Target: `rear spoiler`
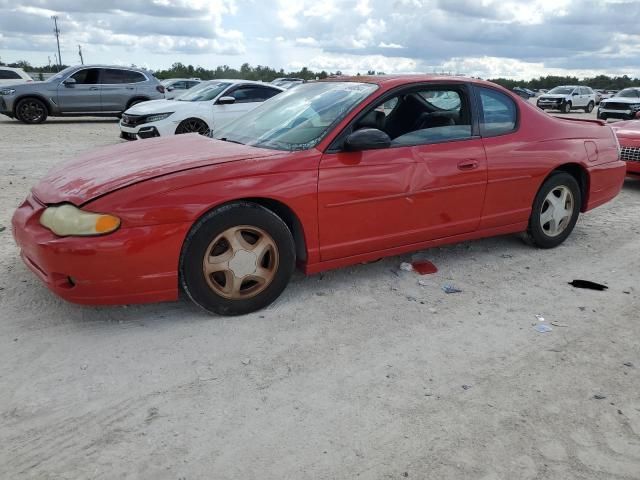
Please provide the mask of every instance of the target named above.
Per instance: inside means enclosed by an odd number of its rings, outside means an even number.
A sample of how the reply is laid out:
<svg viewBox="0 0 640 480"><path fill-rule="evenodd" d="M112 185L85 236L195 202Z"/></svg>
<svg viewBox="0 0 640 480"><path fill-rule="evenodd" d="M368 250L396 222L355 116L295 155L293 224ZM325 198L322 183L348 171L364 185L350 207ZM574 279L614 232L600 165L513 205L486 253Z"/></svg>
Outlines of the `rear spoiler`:
<svg viewBox="0 0 640 480"><path fill-rule="evenodd" d="M572 121L594 123L603 126L607 125L607 122L603 120L597 119L582 119L570 117L555 116L555 118Z"/></svg>

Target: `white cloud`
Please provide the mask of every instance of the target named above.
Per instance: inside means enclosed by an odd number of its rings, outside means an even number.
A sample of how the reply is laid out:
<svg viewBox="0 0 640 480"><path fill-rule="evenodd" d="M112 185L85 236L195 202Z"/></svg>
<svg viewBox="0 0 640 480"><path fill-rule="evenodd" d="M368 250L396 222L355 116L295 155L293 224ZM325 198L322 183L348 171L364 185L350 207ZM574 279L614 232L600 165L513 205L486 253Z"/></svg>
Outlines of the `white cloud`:
<svg viewBox="0 0 640 480"><path fill-rule="evenodd" d="M297 43L295 44L306 46L310 46L314 47L319 45L318 41L312 37L303 37L301 38L296 38L295 42Z"/></svg>
<svg viewBox="0 0 640 480"><path fill-rule="evenodd" d="M392 43L386 43L381 41L378 45L379 48L399 49L405 48L403 46L398 44Z"/></svg>
<svg viewBox="0 0 640 480"><path fill-rule="evenodd" d="M391 58L380 55L351 55L347 54L339 55L329 55L323 54L309 59L306 63L296 62L290 64L290 67L296 69L306 66L313 70L335 71L339 70L346 74L354 74L371 70L388 73L416 73L418 68L417 61L413 59L400 57L395 57Z"/></svg>

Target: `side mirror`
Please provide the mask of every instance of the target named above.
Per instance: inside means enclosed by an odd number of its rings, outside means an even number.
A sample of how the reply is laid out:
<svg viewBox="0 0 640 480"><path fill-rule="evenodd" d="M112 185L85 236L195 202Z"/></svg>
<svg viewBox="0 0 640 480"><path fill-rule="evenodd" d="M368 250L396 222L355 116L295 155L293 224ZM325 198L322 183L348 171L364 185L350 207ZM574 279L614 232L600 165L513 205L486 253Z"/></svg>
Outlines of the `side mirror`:
<svg viewBox="0 0 640 480"><path fill-rule="evenodd" d="M63 84L67 87L72 87L76 84L76 80L73 78L70 77L65 80L64 80Z"/></svg>
<svg viewBox="0 0 640 480"><path fill-rule="evenodd" d="M579 92L574 92L573 91L572 96L578 96L579 94Z"/></svg>
<svg viewBox="0 0 640 480"><path fill-rule="evenodd" d="M224 105L231 104L235 103L236 99L234 97L228 96L223 96L218 99L217 104Z"/></svg>
<svg viewBox="0 0 640 480"><path fill-rule="evenodd" d="M166 87L166 91L170 92L174 90L174 87Z"/></svg>
<svg viewBox="0 0 640 480"><path fill-rule="evenodd" d="M386 133L378 129L370 128L363 128L351 133L346 139L344 145L345 149L349 151L358 151L388 148L391 144L391 139Z"/></svg>

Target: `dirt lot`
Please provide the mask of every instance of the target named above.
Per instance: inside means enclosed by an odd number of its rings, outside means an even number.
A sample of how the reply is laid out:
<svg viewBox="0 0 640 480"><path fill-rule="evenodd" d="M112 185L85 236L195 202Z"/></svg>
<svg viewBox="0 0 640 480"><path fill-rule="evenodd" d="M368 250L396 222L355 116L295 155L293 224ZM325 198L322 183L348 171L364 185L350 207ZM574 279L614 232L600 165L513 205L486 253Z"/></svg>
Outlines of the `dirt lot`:
<svg viewBox="0 0 640 480"><path fill-rule="evenodd" d="M431 259L440 269L439 274L422 277L397 269L410 255L305 278L299 273L278 302L262 312L234 319L209 317L185 301L167 304L89 309L65 303L50 294L22 264L8 227L0 236L0 478L83 479L376 479L640 479L640 223L640 181L628 180L617 200L582 217L569 241L553 251L535 250L510 236L420 252L412 257ZM117 142L117 124L110 120L55 120L29 127L0 116L0 226L9 227L11 214L31 186L52 166L85 150ZM566 283L577 277L609 284L606 293L574 289ZM540 313L554 329L544 335L533 329ZM453 282L463 293L447 295L440 288Z"/></svg>

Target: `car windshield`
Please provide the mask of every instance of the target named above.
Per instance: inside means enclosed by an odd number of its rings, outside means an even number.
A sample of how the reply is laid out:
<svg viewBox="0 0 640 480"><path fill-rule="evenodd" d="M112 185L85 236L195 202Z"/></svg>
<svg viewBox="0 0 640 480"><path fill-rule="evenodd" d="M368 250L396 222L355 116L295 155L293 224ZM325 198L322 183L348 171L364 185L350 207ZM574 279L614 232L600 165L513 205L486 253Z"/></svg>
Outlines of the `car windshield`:
<svg viewBox="0 0 640 480"><path fill-rule="evenodd" d="M48 78L46 81L47 82L61 81L64 78L72 71L77 67L67 67L67 68L63 70Z"/></svg>
<svg viewBox="0 0 640 480"><path fill-rule="evenodd" d="M205 83L202 83L190 89L180 96L175 99L179 101L188 101L192 102L197 101L209 101L214 99L228 87L231 83L219 82L209 82Z"/></svg>
<svg viewBox="0 0 640 480"><path fill-rule="evenodd" d="M615 95L616 97L635 98L639 98L640 96L640 89L626 89L619 92Z"/></svg>
<svg viewBox="0 0 640 480"><path fill-rule="evenodd" d="M303 84L274 97L260 106L213 133L213 138L260 147L289 151L309 149L317 145L328 131L357 105L377 89L377 85L351 82L320 82Z"/></svg>
<svg viewBox="0 0 640 480"><path fill-rule="evenodd" d="M567 95L572 93L574 89L573 87L556 87L547 92L549 94L554 94Z"/></svg>

